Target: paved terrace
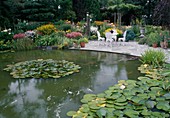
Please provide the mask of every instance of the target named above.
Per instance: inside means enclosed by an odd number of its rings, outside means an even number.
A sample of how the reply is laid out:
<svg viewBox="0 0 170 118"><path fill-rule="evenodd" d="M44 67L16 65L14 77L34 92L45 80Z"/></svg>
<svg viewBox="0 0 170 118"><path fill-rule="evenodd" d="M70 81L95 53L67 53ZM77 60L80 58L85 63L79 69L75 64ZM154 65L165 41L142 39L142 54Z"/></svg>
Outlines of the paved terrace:
<svg viewBox="0 0 170 118"><path fill-rule="evenodd" d="M92 41L88 41L90 42L86 44L85 48L80 48L80 50L92 50L96 51L111 52L125 54L136 56L141 56L141 54L143 54L146 50L150 49L159 50L163 50L161 51L165 52L167 60L165 61L168 63L170 63L170 49L154 48L150 47L147 45L141 45L136 42L114 42L112 46L108 44L107 44L104 42Z"/></svg>

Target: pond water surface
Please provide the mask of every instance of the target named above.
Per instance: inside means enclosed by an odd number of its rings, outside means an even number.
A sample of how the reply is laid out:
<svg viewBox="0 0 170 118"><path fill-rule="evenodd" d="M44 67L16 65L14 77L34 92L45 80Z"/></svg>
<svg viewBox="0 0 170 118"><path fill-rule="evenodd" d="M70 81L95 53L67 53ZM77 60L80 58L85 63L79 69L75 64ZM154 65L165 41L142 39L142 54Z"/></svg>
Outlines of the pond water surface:
<svg viewBox="0 0 170 118"><path fill-rule="evenodd" d="M28 51L18 52L12 53L0 54L0 118L67 118L66 113L71 110L77 110L81 105L80 101L85 93L100 93L107 89L110 86L116 84L119 80L136 79L140 74L137 68L141 63L137 60L131 60L131 56L110 53L100 52L79 51L71 50L66 51L56 50L47 51L39 50L34 51ZM23 61L30 60L34 59L43 59L66 60L71 61L81 66L80 72L63 78L57 79L14 79L10 76L8 72L3 71L7 64Z"/></svg>

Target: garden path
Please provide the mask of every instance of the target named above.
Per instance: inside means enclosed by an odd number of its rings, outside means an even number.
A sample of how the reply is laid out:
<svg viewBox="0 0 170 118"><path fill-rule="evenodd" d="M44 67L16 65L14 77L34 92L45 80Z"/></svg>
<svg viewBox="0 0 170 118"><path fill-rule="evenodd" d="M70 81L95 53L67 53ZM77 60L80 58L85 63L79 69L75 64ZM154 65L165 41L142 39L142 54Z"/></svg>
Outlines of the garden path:
<svg viewBox="0 0 170 118"><path fill-rule="evenodd" d="M98 51L111 52L125 54L136 56L141 56L141 54L143 54L146 50L150 49L159 50L163 50L161 51L165 52L167 60L166 58L166 61L168 63L170 63L170 49L164 49L157 47L159 48L154 48L150 47L147 45L141 45L136 42L113 42L115 43L111 46L106 44L102 44L105 42L92 41L89 41L84 48L80 48L80 50L91 50Z"/></svg>

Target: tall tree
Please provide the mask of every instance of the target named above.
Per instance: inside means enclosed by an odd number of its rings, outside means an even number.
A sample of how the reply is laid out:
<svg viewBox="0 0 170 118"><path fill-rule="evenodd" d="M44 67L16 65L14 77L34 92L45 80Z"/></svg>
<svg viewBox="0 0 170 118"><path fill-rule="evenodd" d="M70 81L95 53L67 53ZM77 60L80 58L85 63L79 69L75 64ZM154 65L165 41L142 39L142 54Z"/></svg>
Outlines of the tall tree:
<svg viewBox="0 0 170 118"><path fill-rule="evenodd" d="M115 21L114 19L114 22L119 21L117 22L119 26L120 24L121 26L121 19L122 15L125 15L128 11L133 10L135 10L139 8L137 5L127 3L126 4L124 0L118 0L112 1L114 0L109 0L109 4L108 9L109 10L112 12L115 12L116 14L114 16ZM115 19L115 18L117 15L117 19Z"/></svg>
<svg viewBox="0 0 170 118"><path fill-rule="evenodd" d="M76 17L76 15L74 11L73 10L73 1L71 0L59 0L59 4L60 8L58 10L58 15L60 15L56 17L60 19L67 20L65 19L73 21Z"/></svg>
<svg viewBox="0 0 170 118"><path fill-rule="evenodd" d="M170 0L161 0L157 5L155 9L154 10L153 18L154 20L154 24L157 25L165 26L166 27L170 30Z"/></svg>
<svg viewBox="0 0 170 118"><path fill-rule="evenodd" d="M21 12L22 12L22 19L30 21L52 21L55 15L54 14L55 11L53 6L51 5L49 4L51 4L50 1L46 0L40 1L42 0L33 0L27 1L27 0L23 2L24 6Z"/></svg>
<svg viewBox="0 0 170 118"><path fill-rule="evenodd" d="M89 12L92 16L92 17L94 20L98 18L100 15L100 6L98 0L73 0L73 10L75 11L77 18L78 21L82 20L84 20L82 19L86 17L86 13Z"/></svg>

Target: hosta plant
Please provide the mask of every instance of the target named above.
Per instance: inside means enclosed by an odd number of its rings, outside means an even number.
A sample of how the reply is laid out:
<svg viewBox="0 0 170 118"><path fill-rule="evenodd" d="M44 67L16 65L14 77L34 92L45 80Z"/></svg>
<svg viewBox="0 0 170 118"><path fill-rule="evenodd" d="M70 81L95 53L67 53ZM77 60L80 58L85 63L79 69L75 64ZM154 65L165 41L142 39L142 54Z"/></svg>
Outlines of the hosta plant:
<svg viewBox="0 0 170 118"><path fill-rule="evenodd" d="M15 64L11 65L7 65L7 68L3 69L10 72L10 75L14 76L12 77L15 78L58 78L66 76L72 74L76 72L79 72L80 66L73 63L74 62L70 62L63 60L59 61L50 59L45 60L41 59L39 59L35 60L27 61L23 62L19 62Z"/></svg>

